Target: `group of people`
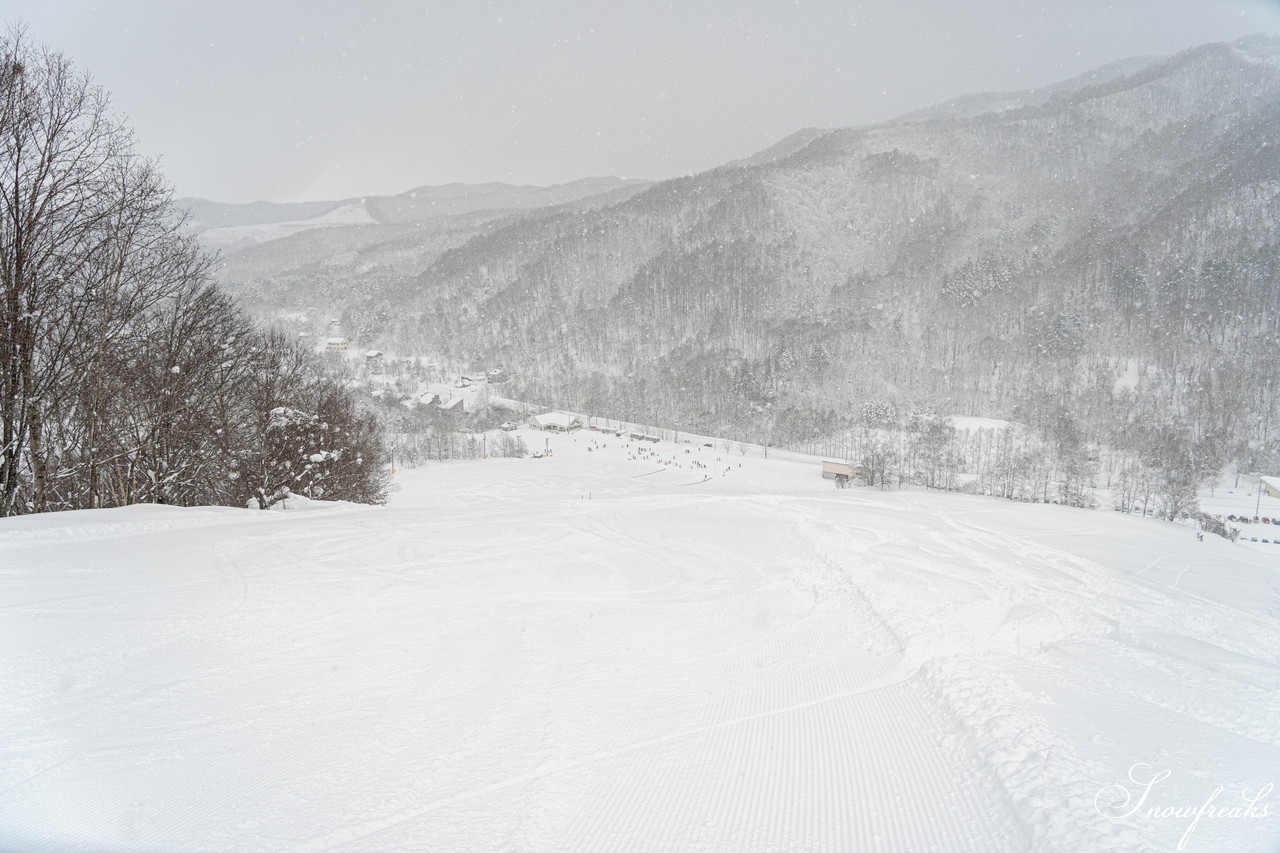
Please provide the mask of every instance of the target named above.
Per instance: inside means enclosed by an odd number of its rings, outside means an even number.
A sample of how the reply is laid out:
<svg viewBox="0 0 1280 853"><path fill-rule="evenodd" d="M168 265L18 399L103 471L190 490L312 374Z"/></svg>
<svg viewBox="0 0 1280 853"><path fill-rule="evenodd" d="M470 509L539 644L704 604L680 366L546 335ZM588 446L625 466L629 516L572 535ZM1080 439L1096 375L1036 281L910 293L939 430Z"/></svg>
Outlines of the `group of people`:
<svg viewBox="0 0 1280 853"><path fill-rule="evenodd" d="M709 464L697 458L682 460L676 451L666 458L657 448L646 444L633 445L624 441L621 446L629 461L652 463L683 469L687 467L691 469L710 472L711 468ZM592 438L588 447L588 452L607 449L608 443ZM691 456L695 450L700 453L704 448L700 446L695 448L685 448L684 453ZM731 471L733 466L725 466L719 476L725 476ZM703 483L711 478L711 473L704 474ZM721 456L716 456L716 463L722 462Z"/></svg>

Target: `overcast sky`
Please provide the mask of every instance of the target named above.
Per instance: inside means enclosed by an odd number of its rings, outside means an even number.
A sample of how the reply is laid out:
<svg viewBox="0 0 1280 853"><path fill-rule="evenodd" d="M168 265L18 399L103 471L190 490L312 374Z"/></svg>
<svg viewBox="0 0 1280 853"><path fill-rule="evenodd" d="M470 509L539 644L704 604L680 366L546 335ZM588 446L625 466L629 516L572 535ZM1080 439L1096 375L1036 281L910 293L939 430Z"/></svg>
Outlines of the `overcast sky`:
<svg viewBox="0 0 1280 853"><path fill-rule="evenodd" d="M165 172L179 193L229 201L326 199L399 192L425 184L497 181L545 185L596 175L660 178L696 172L757 151L802 127L865 124L969 92L1028 88L1061 80L1118 58L1159 53L1260 32L1280 34L1280 0L827 0L540 2L325 0L200 0L9 0L3 8L6 21L25 20L33 37L63 51L112 93L116 107L130 118L144 153L161 155Z"/></svg>

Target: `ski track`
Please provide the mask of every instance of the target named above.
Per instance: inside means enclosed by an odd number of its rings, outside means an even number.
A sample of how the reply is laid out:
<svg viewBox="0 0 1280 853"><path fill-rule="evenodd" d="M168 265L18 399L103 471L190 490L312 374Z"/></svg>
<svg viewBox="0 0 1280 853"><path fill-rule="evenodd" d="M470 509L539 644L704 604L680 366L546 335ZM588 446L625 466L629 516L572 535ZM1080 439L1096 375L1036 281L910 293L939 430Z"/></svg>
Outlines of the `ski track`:
<svg viewBox="0 0 1280 853"><path fill-rule="evenodd" d="M966 754L981 754L986 760L987 783L994 781L1030 838L1028 850L1067 852L1118 847L1135 851L1147 849L1139 833L1131 826L1117 824L1093 812L1091 795L1107 783L1098 781L1102 770L1079 759L1066 742L1053 736L1043 719L1025 710L1035 702L1002 673L1002 644L993 641L1005 618L986 618L994 636L948 637L946 620L926 624L898 594L899 583L887 582L874 571L859 573L869 588L864 600L878 602L875 610L921 668L925 693L945 727L949 721L955 740L964 744ZM1027 538L1001 536L943 519L963 536L943 539L934 531L921 532L931 544L912 542L912 571L957 580L953 566L1000 565L987 554L995 546L1007 548L1014 539L1014 553L1027 562L1039 559L1066 579L1078 568L1058 559L1057 553L1032 543L1015 544ZM803 521L816 553L838 566L842 554L832 539L834 527ZM989 580L978 599L993 599L981 607L1006 618L1013 600L998 576ZM869 547L856 563L874 565L880 555L894 554L908 545L887 538ZM963 623L969 626L984 624L970 605ZM1047 802L1070 804L1056 814L1046 812L1040 804ZM981 589L969 581L964 581L971 591ZM949 654L937 654L946 645Z"/></svg>

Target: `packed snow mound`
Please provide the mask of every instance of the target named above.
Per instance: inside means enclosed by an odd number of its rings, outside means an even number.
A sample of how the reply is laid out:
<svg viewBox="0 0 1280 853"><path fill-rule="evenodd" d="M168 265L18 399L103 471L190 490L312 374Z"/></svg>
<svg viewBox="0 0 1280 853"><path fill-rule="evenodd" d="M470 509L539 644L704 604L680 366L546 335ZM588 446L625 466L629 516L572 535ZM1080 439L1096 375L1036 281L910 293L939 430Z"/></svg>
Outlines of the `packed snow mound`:
<svg viewBox="0 0 1280 853"><path fill-rule="evenodd" d="M1190 528L1114 513L909 490L834 489L817 459L732 445L635 442L586 431L563 435L518 432L541 457L442 463L402 474L389 507L330 506L303 513L140 507L0 520L0 850L311 851L996 851L1176 850L1275 850L1280 843L1280 810L1270 785L1280 764L1280 631L1275 614L1280 553L1196 536ZM1222 816L1187 817L1212 797Z"/></svg>

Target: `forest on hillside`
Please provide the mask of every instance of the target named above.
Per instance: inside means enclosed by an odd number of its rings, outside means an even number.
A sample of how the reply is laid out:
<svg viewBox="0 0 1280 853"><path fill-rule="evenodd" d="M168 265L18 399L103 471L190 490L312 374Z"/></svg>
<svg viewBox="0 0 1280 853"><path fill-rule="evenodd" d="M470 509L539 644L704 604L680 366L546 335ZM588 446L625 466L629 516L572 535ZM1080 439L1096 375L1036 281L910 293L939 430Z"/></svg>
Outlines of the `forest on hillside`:
<svg viewBox="0 0 1280 853"><path fill-rule="evenodd" d="M505 364L513 374L508 394L527 401L779 446L841 439L865 427L864 410L892 411L896 428L950 415L997 417L1016 422L1059 458L1110 453L1134 463L1175 457L1199 476L1233 462L1248 472L1276 465L1277 376L1270 359L1280 336L1280 59L1274 38L1207 46L1032 93L1001 97L998 110L940 107L880 125L801 134L772 154L643 188L614 203L548 208L489 220L405 265L365 247L355 266L311 264L256 277L242 266L232 287L250 288L267 314L315 297L358 341L468 369ZM1062 460L1050 475L1062 481L1071 465Z"/></svg>

